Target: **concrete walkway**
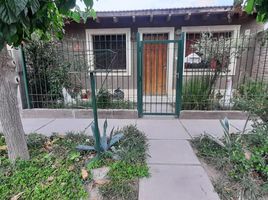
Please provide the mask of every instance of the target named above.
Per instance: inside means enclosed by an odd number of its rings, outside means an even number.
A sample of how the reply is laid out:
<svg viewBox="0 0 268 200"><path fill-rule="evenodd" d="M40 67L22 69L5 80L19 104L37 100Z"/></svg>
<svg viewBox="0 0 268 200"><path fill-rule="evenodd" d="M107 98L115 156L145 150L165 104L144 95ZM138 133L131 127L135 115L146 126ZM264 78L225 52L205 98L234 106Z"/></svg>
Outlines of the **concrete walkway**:
<svg viewBox="0 0 268 200"><path fill-rule="evenodd" d="M151 175L150 179L144 179L140 181L139 192L139 200L219 200L218 196L214 191L213 187L207 175L192 149L188 140L205 132L219 136L223 135L219 120L182 120L167 118L165 119L156 118L152 119L108 119L108 129L120 127L130 124L137 124L138 128L146 133L149 139L150 149L148 163L150 167ZM70 131L78 132L83 131L87 134L92 134L89 126L93 119L23 119L23 123L26 133L35 132L50 135L54 132L64 133ZM233 132L243 129L245 120L231 120L231 128ZM104 121L104 119L100 119L100 129Z"/></svg>
<svg viewBox="0 0 268 200"><path fill-rule="evenodd" d="M192 137L180 120L143 120L140 129L144 129L143 126L145 127L147 133L151 133L149 137L150 139L150 153L151 157L147 160L151 170L151 178L140 180L139 200L198 200L214 200L219 199L217 195L213 190L213 187L208 177L193 151L188 140Z"/></svg>

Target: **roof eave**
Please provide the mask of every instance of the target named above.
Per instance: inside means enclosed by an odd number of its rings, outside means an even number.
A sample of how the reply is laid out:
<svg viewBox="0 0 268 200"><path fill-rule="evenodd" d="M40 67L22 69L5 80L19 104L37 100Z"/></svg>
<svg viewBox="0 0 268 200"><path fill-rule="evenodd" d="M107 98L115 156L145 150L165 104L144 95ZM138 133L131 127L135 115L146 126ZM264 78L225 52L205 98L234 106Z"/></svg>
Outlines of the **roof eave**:
<svg viewBox="0 0 268 200"><path fill-rule="evenodd" d="M105 11L97 12L97 16L100 17L127 17L138 16L136 17L143 16L147 16L152 15L156 16L171 15L177 15L177 16L181 15L185 15L190 13L193 15L198 14L209 13L213 14L224 13L228 12L232 10L232 6L218 6L216 7L199 7L185 8L181 8L161 9L156 9L140 10L120 11Z"/></svg>

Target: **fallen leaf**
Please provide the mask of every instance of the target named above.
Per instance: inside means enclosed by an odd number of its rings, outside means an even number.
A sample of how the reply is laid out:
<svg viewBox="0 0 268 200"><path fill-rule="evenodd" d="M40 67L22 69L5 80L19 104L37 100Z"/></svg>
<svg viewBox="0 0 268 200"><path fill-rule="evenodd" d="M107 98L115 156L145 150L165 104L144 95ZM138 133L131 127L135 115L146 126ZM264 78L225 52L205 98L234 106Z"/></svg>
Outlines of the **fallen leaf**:
<svg viewBox="0 0 268 200"><path fill-rule="evenodd" d="M82 176L83 180L87 179L88 175L89 175L86 169L84 168L82 168L81 171Z"/></svg>
<svg viewBox="0 0 268 200"><path fill-rule="evenodd" d="M73 166L75 165L71 165L68 167L68 171L73 171L75 167Z"/></svg>
<svg viewBox="0 0 268 200"><path fill-rule="evenodd" d="M0 151L4 151L7 150L7 146L5 144L4 146L0 146Z"/></svg>
<svg viewBox="0 0 268 200"><path fill-rule="evenodd" d="M18 200L24 192L21 192L11 198L10 200Z"/></svg>
<svg viewBox="0 0 268 200"><path fill-rule="evenodd" d="M101 179L99 180L95 180L94 183L99 185L103 185L108 183L111 181L107 179Z"/></svg>
<svg viewBox="0 0 268 200"><path fill-rule="evenodd" d="M49 146L45 145L44 147L47 151L51 151L52 150L52 146Z"/></svg>
<svg viewBox="0 0 268 200"><path fill-rule="evenodd" d="M50 140L49 140L44 144L44 148L49 151L53 150L52 149L52 144Z"/></svg>
<svg viewBox="0 0 268 200"><path fill-rule="evenodd" d="M251 152L247 150L245 150L245 154L244 152L245 156L245 158L248 160L250 160L251 156Z"/></svg>
<svg viewBox="0 0 268 200"><path fill-rule="evenodd" d="M48 182L49 180L49 182L54 180L54 177L53 176L49 176L47 180Z"/></svg>
<svg viewBox="0 0 268 200"><path fill-rule="evenodd" d="M53 139L51 142L51 145L58 141L59 139L60 138L55 138L57 139Z"/></svg>
<svg viewBox="0 0 268 200"><path fill-rule="evenodd" d="M64 134L59 134L58 137L62 139L64 139L66 135Z"/></svg>

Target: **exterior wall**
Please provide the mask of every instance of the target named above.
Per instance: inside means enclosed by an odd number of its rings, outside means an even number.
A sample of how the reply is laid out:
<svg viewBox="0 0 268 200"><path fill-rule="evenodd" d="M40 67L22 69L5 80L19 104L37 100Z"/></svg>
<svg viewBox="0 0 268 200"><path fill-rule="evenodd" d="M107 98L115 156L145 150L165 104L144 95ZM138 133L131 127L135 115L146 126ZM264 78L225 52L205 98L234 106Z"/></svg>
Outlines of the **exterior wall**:
<svg viewBox="0 0 268 200"><path fill-rule="evenodd" d="M212 19L205 21L200 21L200 19L193 15L190 21L186 21L180 18L176 22L175 19L171 19L170 22L166 22L164 17L155 17L152 23L149 22L149 19L144 18L143 22L141 19L143 18L137 18L135 23L132 22L132 19L128 19L120 18L118 23L114 23L111 18L107 18L101 19L100 23L93 22L91 21L86 24L82 24L72 23L65 26L66 34L66 38L79 39L86 40L85 33L85 29L114 28L130 27L132 36L131 47L131 51L133 51L131 58L131 64L132 72L130 77L127 77L127 79L135 79L137 65L136 64L136 47L135 36L139 27L157 27L170 26L175 28L175 33L174 38L176 39L179 37L176 33L180 31L182 26L195 26L224 25L229 25L241 24L240 33L242 35L244 35L246 31L250 30L250 34L258 32L264 29L262 24L256 24L255 17L251 16L245 19L239 21L236 17L230 24L227 20L217 19ZM249 46L250 46L236 63L236 69L234 81L238 81L239 77L237 76L243 76L245 73L245 71L251 71L251 66L249 66L249 63L253 63L253 59L255 47L254 46L256 41L252 38L249 42ZM130 87L135 88L136 86L132 80L131 81ZM122 80L126 79L126 77L122 77ZM176 60L172 62L176 63Z"/></svg>
<svg viewBox="0 0 268 200"><path fill-rule="evenodd" d="M129 50L131 54L130 59L130 75L120 75L120 73L115 73L114 75L110 74L108 75L107 79L104 84L108 90L110 88L117 89L115 88L119 87L122 89L126 88L126 87L130 89L135 89L137 84L136 82L137 66L137 50L137 45L136 41L131 39L130 44L130 49L127 49L128 52ZM74 42L78 42L86 43L86 33L85 29L67 29L66 31L66 35L65 39L70 40ZM98 73L97 77L96 78L96 83L97 87L102 84L104 79L105 79L106 73L104 72L102 73ZM82 49L86 48L86 45L82 45ZM84 82L88 82L90 81L86 81ZM126 41L129 42L129 40Z"/></svg>
<svg viewBox="0 0 268 200"><path fill-rule="evenodd" d="M233 25L241 24L240 33L244 34L246 30L250 29L250 33L253 33L262 30L263 26L259 24L256 24L254 16L241 21L235 20L231 23L226 20L221 20L218 18L200 22L200 19L195 16L192 16L191 20L187 21L181 19L175 20L173 17L168 23L165 17L154 17L153 22L149 22L150 20L146 18L137 18L135 23L133 23L131 18L127 19L120 18L118 23L113 22L112 18L101 19L100 23L90 21L86 24L71 23L66 25L65 30L66 34L65 39L69 41L66 48L70 49L70 52L74 50L74 43L86 43L86 29L120 28L131 28L131 46L129 50L131 53L131 75L118 75L114 76L109 74L106 81L106 73L97 76L96 81L97 89L103 84L108 89L114 90L119 87L125 92L125 97L136 102L137 94L136 90L137 86L137 48L136 35L138 28L145 27L174 27L175 31L174 36L174 40L178 39L182 26L196 26ZM233 87L236 88L245 74L250 74L254 77L260 78L258 74L262 71L266 73L266 78L268 73L267 66L265 69L267 46L263 48L255 45L257 42L254 37L250 41L250 46L236 62L236 71L234 75L232 75ZM222 89L226 89L227 76L221 76L216 85L215 88L220 90ZM86 73L81 76L82 89L90 89L90 82ZM173 60L169 61L173 63L173 66L176 66L177 62L177 52L178 48L175 44L174 49L174 53ZM198 72L193 76L186 73L184 75L184 84L192 78L198 76ZM173 82L172 89L175 89L175 72L176 68L173 67ZM86 45L81 44L78 50L86 50ZM261 54L258 52L262 52L261 58L257 59L255 54ZM257 66L263 66L263 68ZM203 73L199 74L203 76Z"/></svg>

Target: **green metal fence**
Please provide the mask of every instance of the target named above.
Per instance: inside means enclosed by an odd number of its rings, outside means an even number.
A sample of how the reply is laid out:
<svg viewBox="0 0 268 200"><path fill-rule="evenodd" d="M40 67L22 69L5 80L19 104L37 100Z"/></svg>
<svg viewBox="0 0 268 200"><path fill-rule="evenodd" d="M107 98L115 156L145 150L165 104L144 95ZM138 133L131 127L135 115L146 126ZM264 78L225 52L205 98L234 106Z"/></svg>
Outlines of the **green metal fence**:
<svg viewBox="0 0 268 200"><path fill-rule="evenodd" d="M258 96L263 94L258 93L254 88L257 84L267 91L268 75L268 50L267 34L239 35L234 35L230 32L224 32L220 33L192 33L186 34L185 48L184 69L184 79L182 95L182 110L235 110L239 109L236 105L236 101L243 93L245 88L254 95Z"/></svg>
<svg viewBox="0 0 268 200"><path fill-rule="evenodd" d="M240 109L236 106L235 99L246 92L251 92L257 96L263 95L263 91L267 91L268 73L268 49L267 34L257 34L246 36L239 36L229 32L220 33L186 33L184 40L176 36L174 41L168 40L167 34L141 34L130 39L121 34L94 36L91 42L84 40L68 40L46 43L36 41L24 46L23 51L24 63L22 77L24 108L91 108L91 95L88 71L93 68L97 70L96 77L96 83L97 103L99 108L112 109L138 109L140 115L145 114L173 114L178 115L180 110L233 110ZM257 89L264 86L264 90ZM180 74L178 70L182 70Z"/></svg>
<svg viewBox="0 0 268 200"><path fill-rule="evenodd" d="M89 50L88 43L84 40L69 40L45 43L43 42L36 42L28 44L23 48L23 54L25 59L24 78L24 82L27 86L24 95L27 96L27 107L32 108L91 108L91 95L89 75L90 70L95 69L97 94L97 104L99 108L108 109L134 109L136 106L136 93L133 87L137 83L134 78L136 71L130 69L128 65L133 62L134 56L128 57L130 60L126 61L126 50L133 54L136 50L126 49L124 43L126 42L124 38L118 36L117 40L102 41L96 40L94 43L94 50Z"/></svg>

